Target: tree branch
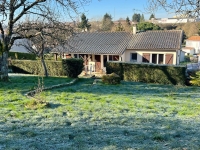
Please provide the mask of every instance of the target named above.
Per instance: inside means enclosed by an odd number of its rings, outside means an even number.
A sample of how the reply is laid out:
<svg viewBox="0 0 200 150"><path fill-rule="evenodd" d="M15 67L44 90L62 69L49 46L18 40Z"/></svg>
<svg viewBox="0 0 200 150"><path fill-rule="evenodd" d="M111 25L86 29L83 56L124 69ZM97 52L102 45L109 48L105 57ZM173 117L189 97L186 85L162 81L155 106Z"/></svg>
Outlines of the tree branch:
<svg viewBox="0 0 200 150"><path fill-rule="evenodd" d="M14 20L13 18L13 23L17 22L27 11L40 3L47 1L45 0L36 0L36 1L29 5L30 6L24 7L24 8ZM18 7L19 7L19 6L18 5Z"/></svg>
<svg viewBox="0 0 200 150"><path fill-rule="evenodd" d="M2 36L3 41L4 39L4 31L1 21L0 24L0 29Z"/></svg>

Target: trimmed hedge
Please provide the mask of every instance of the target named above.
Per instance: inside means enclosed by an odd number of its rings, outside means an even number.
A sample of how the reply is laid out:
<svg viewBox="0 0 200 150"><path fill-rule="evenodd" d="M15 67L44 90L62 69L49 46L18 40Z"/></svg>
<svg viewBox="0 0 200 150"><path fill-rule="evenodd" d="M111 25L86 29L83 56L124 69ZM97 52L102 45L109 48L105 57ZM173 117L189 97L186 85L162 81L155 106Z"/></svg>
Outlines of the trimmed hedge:
<svg viewBox="0 0 200 150"><path fill-rule="evenodd" d="M12 69L14 73L26 73L38 75L44 75L44 70L42 66L42 64L40 60L11 60L10 63ZM62 62L60 61L45 61L47 68L49 77L50 76L64 76L66 75L62 67Z"/></svg>
<svg viewBox="0 0 200 150"><path fill-rule="evenodd" d="M36 60L36 55L35 54L27 53L12 52L11 52L9 52L9 57L12 59L26 60Z"/></svg>
<svg viewBox="0 0 200 150"><path fill-rule="evenodd" d="M107 73L111 73L113 72L120 75L122 80L129 81L136 81L150 83L170 84L171 84L178 85L176 84L184 85L186 80L185 71L186 71L186 67L180 66L163 65L145 64L124 63L121 62L107 62Z"/></svg>
<svg viewBox="0 0 200 150"><path fill-rule="evenodd" d="M64 69L66 74L68 77L77 78L78 76L82 71L84 66L83 64L83 60L81 59L74 58L70 58L68 59L63 59L62 61L63 69Z"/></svg>

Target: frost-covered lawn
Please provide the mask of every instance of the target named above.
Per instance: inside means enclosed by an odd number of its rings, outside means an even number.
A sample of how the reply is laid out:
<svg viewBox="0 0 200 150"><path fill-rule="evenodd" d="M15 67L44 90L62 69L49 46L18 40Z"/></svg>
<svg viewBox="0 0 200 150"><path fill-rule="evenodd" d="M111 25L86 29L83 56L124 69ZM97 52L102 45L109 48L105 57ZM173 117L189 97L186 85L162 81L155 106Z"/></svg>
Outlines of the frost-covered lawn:
<svg viewBox="0 0 200 150"><path fill-rule="evenodd" d="M100 82L93 86L93 79L82 79L74 85L57 89L42 92L39 96L50 103L50 107L46 108L33 110L25 108L24 104L30 100L22 95L27 91L34 88L37 84L37 77L12 77L11 82L7 85L4 83L0 83L0 149L30 149L55 150L59 149L64 150L68 149L81 150L87 149L98 150L102 149L109 150L125 150L142 149L146 150L153 149L172 149L181 150L200 149L200 88L196 87L188 87L150 84L131 82L124 82L120 85L104 85ZM71 81L65 78L49 78L43 82L47 86Z"/></svg>

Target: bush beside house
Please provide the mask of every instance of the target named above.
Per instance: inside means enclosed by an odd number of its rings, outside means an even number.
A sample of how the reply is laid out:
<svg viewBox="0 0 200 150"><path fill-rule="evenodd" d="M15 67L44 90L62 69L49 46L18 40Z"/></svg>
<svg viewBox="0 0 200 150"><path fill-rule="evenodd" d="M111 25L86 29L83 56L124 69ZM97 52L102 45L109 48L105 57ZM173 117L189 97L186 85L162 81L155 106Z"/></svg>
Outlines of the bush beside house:
<svg viewBox="0 0 200 150"><path fill-rule="evenodd" d="M77 78L78 76L82 71L84 66L83 64L83 60L81 59L74 58L70 58L68 59L63 59L62 62L63 68L65 72L65 73L68 77Z"/></svg>
<svg viewBox="0 0 200 150"><path fill-rule="evenodd" d="M137 81L149 83L172 84L176 85L179 84L184 85L186 80L185 74L186 68L187 67L179 66L164 65L144 64L140 64L126 63L108 62L107 65L107 73L111 73L113 72L119 75L120 75L121 79L125 80L126 81Z"/></svg>
<svg viewBox="0 0 200 150"><path fill-rule="evenodd" d="M41 61L37 60L11 60L10 63L10 65L14 73L25 73L37 75L42 75L44 74L44 70L42 66ZM62 67L62 62L60 61L45 61L47 68L49 76L62 76L66 75Z"/></svg>
<svg viewBox="0 0 200 150"><path fill-rule="evenodd" d="M103 75L102 78L102 82L106 84L120 84L121 78L120 80L120 76L115 73L110 73L112 74Z"/></svg>
<svg viewBox="0 0 200 150"><path fill-rule="evenodd" d="M13 52L9 52L9 57L12 59L26 60L36 60L36 55L35 54L27 53Z"/></svg>

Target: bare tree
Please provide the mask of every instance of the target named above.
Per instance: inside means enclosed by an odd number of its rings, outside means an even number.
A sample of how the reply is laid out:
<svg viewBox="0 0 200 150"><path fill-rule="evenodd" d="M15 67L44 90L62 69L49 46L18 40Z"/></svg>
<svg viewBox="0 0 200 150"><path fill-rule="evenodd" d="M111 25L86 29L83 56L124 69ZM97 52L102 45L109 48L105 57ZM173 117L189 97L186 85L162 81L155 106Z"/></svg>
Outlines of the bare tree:
<svg viewBox="0 0 200 150"><path fill-rule="evenodd" d="M16 34L14 30L14 28L19 26L20 24L20 20L21 22L27 17L34 18L44 18L47 20L52 20L52 14L57 14L56 19L58 21L64 18L58 17L64 13L67 13L68 16L71 16L72 12L76 12L77 13L79 8L90 1L91 0L0 0L0 30L1 34L0 45L0 51L2 55L0 63L1 67L0 74L0 79L6 81L8 80L8 64L7 60L8 56L8 53L15 40L19 39L36 37L39 33L34 33L28 36L25 34L27 36L22 36L22 34ZM42 32L40 32L41 39L43 37ZM4 32L4 26L6 26L6 32ZM56 21L52 22L53 23Z"/></svg>
<svg viewBox="0 0 200 150"><path fill-rule="evenodd" d="M164 9L168 12L171 13L175 13L177 16L182 17L189 17L198 18L200 14L200 0L148 0L147 10L152 13L153 11L153 13L159 9L160 8Z"/></svg>
<svg viewBox="0 0 200 150"><path fill-rule="evenodd" d="M30 41L24 40L18 43L18 45L23 46L30 52L33 53L40 58L42 65L44 69L44 74L47 78L48 77L48 73L46 65L44 59L44 54L45 50L48 50L56 46L57 45L63 46L67 44L67 40L71 35L75 34L74 29L74 28L69 25L65 24L66 23L52 21L44 22L44 20L42 21L37 21L33 23L29 21L22 24L18 26L18 27L15 31L16 33L22 37L29 37Z"/></svg>

